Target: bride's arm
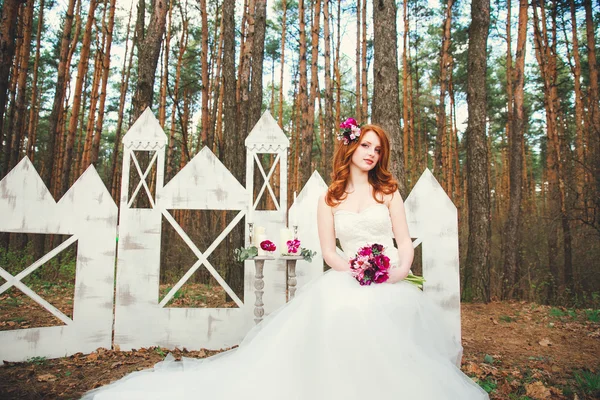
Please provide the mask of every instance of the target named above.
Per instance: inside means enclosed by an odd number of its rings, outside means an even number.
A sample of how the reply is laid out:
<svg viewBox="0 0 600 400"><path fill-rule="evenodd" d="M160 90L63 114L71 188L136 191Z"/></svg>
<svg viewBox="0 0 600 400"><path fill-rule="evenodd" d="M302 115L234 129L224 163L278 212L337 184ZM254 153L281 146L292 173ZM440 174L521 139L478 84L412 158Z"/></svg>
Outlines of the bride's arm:
<svg viewBox="0 0 600 400"><path fill-rule="evenodd" d="M405 278L408 274L414 258L414 250L408 229L405 212L404 203L398 191L393 194L389 204L389 210L392 223L393 232L398 249L399 259L399 264L397 269L392 270L389 281L391 283L397 282Z"/></svg>
<svg viewBox="0 0 600 400"><path fill-rule="evenodd" d="M333 269L339 271L349 271L349 263L338 254L337 255L336 246L334 220L331 207L327 205L323 195L319 199L317 211L317 217L318 231L322 255L326 263Z"/></svg>

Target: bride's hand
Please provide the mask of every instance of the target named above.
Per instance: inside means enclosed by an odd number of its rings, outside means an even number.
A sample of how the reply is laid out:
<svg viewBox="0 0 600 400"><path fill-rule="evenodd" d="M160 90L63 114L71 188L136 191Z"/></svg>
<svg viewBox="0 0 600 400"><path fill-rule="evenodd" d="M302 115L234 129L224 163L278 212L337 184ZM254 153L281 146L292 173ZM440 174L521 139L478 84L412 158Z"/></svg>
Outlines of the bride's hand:
<svg viewBox="0 0 600 400"><path fill-rule="evenodd" d="M406 278L407 274L408 273L403 273L400 268L391 268L389 274L389 279L385 282L392 284L396 283Z"/></svg>

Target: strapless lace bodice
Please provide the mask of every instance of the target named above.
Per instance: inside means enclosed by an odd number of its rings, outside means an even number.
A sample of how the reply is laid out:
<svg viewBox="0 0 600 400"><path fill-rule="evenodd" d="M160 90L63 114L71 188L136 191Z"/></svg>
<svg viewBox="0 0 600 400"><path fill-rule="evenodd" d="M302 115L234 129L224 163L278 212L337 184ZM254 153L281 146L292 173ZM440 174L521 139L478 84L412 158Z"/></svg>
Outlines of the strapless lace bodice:
<svg viewBox="0 0 600 400"><path fill-rule="evenodd" d="M360 247L370 244L379 243L385 247L385 253L390 259L392 265L397 266L398 254L394 246L392 226L388 208L385 204L374 204L357 213L352 211L344 210L337 210L334 215L334 219L336 235L345 254L348 258L352 258Z"/></svg>

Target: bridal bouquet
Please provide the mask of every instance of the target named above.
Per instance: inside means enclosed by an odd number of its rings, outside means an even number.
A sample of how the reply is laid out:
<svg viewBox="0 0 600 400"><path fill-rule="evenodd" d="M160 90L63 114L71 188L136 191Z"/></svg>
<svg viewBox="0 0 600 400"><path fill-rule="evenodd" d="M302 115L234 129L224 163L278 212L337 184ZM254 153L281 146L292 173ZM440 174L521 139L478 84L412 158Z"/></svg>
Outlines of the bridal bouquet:
<svg viewBox="0 0 600 400"><path fill-rule="evenodd" d="M390 259L383 253L384 247L380 244L374 244L369 246L365 246L359 249L355 257L350 260L351 273L361 286L370 285L373 283L384 283L389 279Z"/></svg>
<svg viewBox="0 0 600 400"><path fill-rule="evenodd" d="M380 244L375 244L367 246L361 247L358 251L355 257L350 260L350 264L351 272L360 285L370 285L373 283L384 283L389 279L390 259L384 253L384 246ZM422 289L423 283L425 282L424 278L409 273L404 280Z"/></svg>

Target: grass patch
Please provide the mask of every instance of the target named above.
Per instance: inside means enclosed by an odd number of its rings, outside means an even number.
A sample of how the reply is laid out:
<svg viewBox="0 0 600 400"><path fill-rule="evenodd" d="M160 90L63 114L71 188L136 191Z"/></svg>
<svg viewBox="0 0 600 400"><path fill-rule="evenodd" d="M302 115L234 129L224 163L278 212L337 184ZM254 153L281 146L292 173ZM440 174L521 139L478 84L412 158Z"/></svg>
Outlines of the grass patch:
<svg viewBox="0 0 600 400"><path fill-rule="evenodd" d="M487 376L484 380L478 379L477 382L481 388L485 390L487 393L491 393L496 390L497 386L497 382L492 378Z"/></svg>
<svg viewBox="0 0 600 400"><path fill-rule="evenodd" d="M27 362L37 365L43 365L45 364L47 360L45 356L44 358L43 356L41 357L33 357L27 360Z"/></svg>
<svg viewBox="0 0 600 400"><path fill-rule="evenodd" d="M600 323L600 309L586 309L585 312L586 319L589 321L598 323L599 321Z"/></svg>
<svg viewBox="0 0 600 400"><path fill-rule="evenodd" d="M565 312L558 308L554 307L550 309L549 313L551 317L560 318L561 318L567 315Z"/></svg>
<svg viewBox="0 0 600 400"><path fill-rule="evenodd" d="M582 392L595 398L600 398L600 372L596 373L592 372L588 370L582 370L580 371L575 371L574 376L577 386Z"/></svg>
<svg viewBox="0 0 600 400"><path fill-rule="evenodd" d="M509 399L512 400L534 400L529 397L528 396L511 393L509 395Z"/></svg>
<svg viewBox="0 0 600 400"><path fill-rule="evenodd" d="M495 363L496 360L490 355L488 354L487 353L484 357L484 363L490 364L490 365Z"/></svg>
<svg viewBox="0 0 600 400"><path fill-rule="evenodd" d="M499 318L500 321L502 322L509 323L517 321L515 320L517 319L506 315L501 315Z"/></svg>

